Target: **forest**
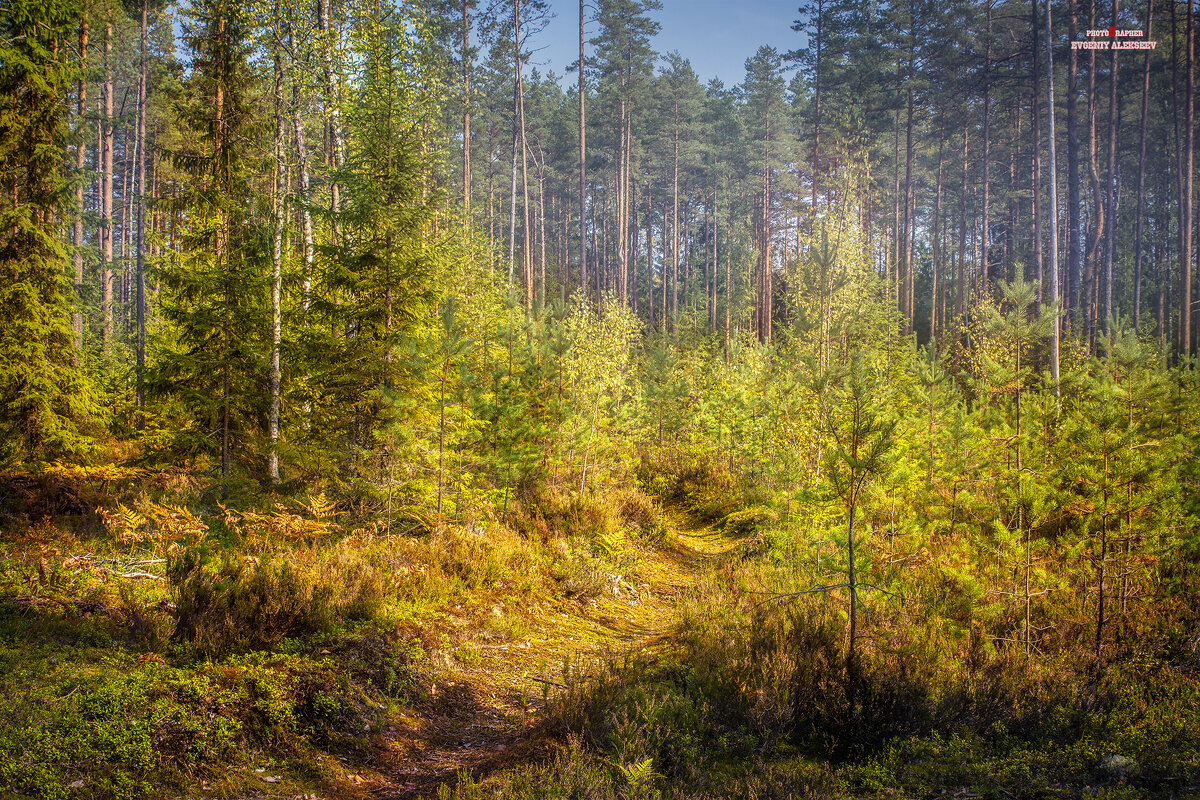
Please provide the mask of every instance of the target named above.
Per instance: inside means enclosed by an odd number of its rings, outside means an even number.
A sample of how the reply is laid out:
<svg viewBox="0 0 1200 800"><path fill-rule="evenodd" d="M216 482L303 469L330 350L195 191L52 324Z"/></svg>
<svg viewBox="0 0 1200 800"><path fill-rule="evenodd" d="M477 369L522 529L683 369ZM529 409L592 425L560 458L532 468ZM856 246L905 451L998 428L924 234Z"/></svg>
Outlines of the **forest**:
<svg viewBox="0 0 1200 800"><path fill-rule="evenodd" d="M0 21L0 798L436 798L831 798L1200 798L1200 372L1195 203L1197 11L1191 0L809 0L772 7L791 48L757 47L736 84L700 77L686 53L656 51L668 0L152 0L2 0ZM541 56L553 15L569 20L575 61L556 74Z"/></svg>

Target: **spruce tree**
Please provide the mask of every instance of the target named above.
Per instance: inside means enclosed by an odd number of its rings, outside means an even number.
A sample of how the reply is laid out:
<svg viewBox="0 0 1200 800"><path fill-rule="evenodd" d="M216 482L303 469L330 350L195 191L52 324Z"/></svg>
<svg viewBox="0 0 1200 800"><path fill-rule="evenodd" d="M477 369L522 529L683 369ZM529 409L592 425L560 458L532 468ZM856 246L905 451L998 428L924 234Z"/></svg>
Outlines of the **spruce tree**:
<svg viewBox="0 0 1200 800"><path fill-rule="evenodd" d="M0 183L9 195L0 212L0 461L48 459L84 450L89 442L86 432L95 410L90 388L75 365L68 252L60 239L56 211L70 205L62 170L68 133L62 96L72 75L67 45L78 18L76 4L63 0L12 0L0 6L0 42L4 42L0 65Z"/></svg>
<svg viewBox="0 0 1200 800"><path fill-rule="evenodd" d="M183 149L174 154L175 165L189 177L175 206L186 220L179 263L163 265L163 314L165 321L155 389L180 399L199 427L188 443L190 450L217 454L222 477L229 477L236 459L254 455L245 447L260 430L269 344L264 335L269 330L266 292L268 228L252 215L254 197L249 149L263 132L255 117L252 79L247 59L250 48L250 21L244 8L231 0L195 0L183 25L184 39L191 51L193 67L180 122L192 132Z"/></svg>
<svg viewBox="0 0 1200 800"><path fill-rule="evenodd" d="M420 20L399 9L379 5L357 20L353 38L355 72L346 104L346 162L332 177L345 190L333 226L343 234L337 243L320 248L323 264L322 296L314 298L313 313L326 324L312 332L311 348L318 415L323 422L315 432L336 450L372 448L383 416L380 389L395 389L400 366L394 348L422 320L435 301L435 278L446 278L452 250L448 237L434 229L444 197L430 185L443 153L431 145L433 121L440 117L435 65L422 45Z"/></svg>

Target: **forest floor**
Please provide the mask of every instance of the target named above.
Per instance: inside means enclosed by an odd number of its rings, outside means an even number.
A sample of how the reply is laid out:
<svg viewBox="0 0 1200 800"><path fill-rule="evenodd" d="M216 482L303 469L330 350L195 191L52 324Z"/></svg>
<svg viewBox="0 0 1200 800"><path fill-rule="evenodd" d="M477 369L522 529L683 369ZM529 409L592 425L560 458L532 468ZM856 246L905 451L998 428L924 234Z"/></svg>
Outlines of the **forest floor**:
<svg viewBox="0 0 1200 800"><path fill-rule="evenodd" d="M603 595L582 602L562 599L537 601L517 609L492 608L493 615L514 614L523 616L524 633L508 642L493 643L467 629L451 651L433 653L439 677L424 701L402 722L376 734L372 742L375 763L361 774L371 797L382 799L436 797L439 785L453 785L462 773L477 777L523 762L550 756L554 744L544 725L544 710L552 697L565 689L565 674L585 674L609 661L663 647L676 619L680 599L695 588L737 541L709 528L690 530L674 526L658 546L642 548L638 562L628 576L613 575Z"/></svg>

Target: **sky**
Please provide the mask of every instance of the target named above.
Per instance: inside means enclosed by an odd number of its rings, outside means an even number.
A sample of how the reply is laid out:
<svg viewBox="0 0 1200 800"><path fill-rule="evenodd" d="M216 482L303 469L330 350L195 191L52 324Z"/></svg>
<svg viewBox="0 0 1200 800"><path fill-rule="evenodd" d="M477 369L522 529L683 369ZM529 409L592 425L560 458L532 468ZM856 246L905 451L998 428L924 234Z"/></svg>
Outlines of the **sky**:
<svg viewBox="0 0 1200 800"><path fill-rule="evenodd" d="M797 16L798 0L661 0L663 8L650 14L662 27L653 42L654 49L662 54L675 50L688 59L703 83L714 77L720 78L728 87L740 83L744 75L744 63L762 44L771 45L782 53L802 45L803 37L789 28ZM550 9L555 16L548 25L530 44L536 51L533 57L534 66L543 72L552 69L561 77L578 56L578 0L549 0ZM591 22L585 32L589 39L596 35L598 26Z"/></svg>

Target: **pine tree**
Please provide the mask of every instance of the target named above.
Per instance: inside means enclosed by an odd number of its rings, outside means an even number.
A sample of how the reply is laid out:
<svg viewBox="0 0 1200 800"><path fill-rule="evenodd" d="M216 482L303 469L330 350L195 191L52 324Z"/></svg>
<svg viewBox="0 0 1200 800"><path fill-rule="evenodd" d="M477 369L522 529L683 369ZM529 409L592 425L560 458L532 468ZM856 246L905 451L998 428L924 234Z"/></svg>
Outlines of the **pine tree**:
<svg viewBox="0 0 1200 800"><path fill-rule="evenodd" d="M832 390L833 400L827 406L821 423L828 441L824 459L824 471L846 513L846 587L848 598L849 637L846 662L849 708L854 715L860 672L857 647L858 605L861 580L857 562L856 518L864 491L869 483L885 474L889 467L886 456L894 444L896 421L887 419L883 406L882 386L860 354L845 369L818 379L816 390L819 395Z"/></svg>
<svg viewBox="0 0 1200 800"><path fill-rule="evenodd" d="M756 173L754 229L757 249L756 275L756 332L761 342L768 342L772 339L774 258L772 249L774 233L773 228L777 168L782 159L787 133L781 58L774 48L761 47L755 55L746 61L746 76L741 87L747 126L751 140L751 161Z"/></svg>

